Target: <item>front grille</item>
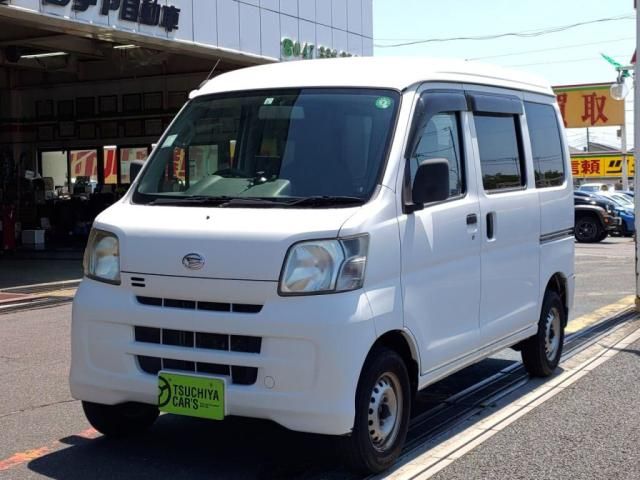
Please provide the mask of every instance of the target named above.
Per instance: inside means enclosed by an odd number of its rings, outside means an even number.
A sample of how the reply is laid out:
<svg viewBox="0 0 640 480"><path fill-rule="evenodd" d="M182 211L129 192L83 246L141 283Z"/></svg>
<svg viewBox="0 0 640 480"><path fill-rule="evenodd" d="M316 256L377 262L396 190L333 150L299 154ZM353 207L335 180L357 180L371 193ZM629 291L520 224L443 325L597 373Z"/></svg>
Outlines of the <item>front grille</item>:
<svg viewBox="0 0 640 480"><path fill-rule="evenodd" d="M146 283L145 278L141 277L131 277L131 284L133 287L144 288L146 287Z"/></svg>
<svg viewBox="0 0 640 480"><path fill-rule="evenodd" d="M135 339L137 342L158 344L182 347L206 349L259 354L261 351L261 345L262 339L258 337L235 335L216 334L199 332L194 332L178 330L135 326Z"/></svg>
<svg viewBox="0 0 640 480"><path fill-rule="evenodd" d="M260 354L262 339L257 337L196 332L135 326L135 342L190 348ZM252 385L256 382L258 369L253 367L232 366L144 356L136 356L140 369L146 373L155 375L163 369L231 376L233 384L241 385Z"/></svg>
<svg viewBox="0 0 640 480"><path fill-rule="evenodd" d="M197 310L219 312L225 312L251 314L259 313L263 307L262 305L232 303L210 302L175 299L153 297L137 296L136 299L141 305L193 310Z"/></svg>
<svg viewBox="0 0 640 480"><path fill-rule="evenodd" d="M258 368L254 367L231 366L199 362L192 362L188 361L144 356L139 356L136 357L141 370L148 374L156 375L162 370L172 370L226 376L231 376L232 383L236 385L254 385L257 379Z"/></svg>

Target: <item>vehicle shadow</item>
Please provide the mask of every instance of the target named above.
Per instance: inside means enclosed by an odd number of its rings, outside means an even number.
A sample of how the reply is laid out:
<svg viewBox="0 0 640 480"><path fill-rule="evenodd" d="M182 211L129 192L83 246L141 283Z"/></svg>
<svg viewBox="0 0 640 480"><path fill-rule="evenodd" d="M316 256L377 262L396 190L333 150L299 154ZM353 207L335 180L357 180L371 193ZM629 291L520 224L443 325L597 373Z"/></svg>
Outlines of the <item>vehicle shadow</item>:
<svg viewBox="0 0 640 480"><path fill-rule="evenodd" d="M619 348L613 347L610 349L620 352L625 353L629 353L634 354L638 356L640 356L640 350L631 349L625 348Z"/></svg>
<svg viewBox="0 0 640 480"><path fill-rule="evenodd" d="M236 418L231 418L219 423L164 414L147 434L133 439L113 440L102 437L94 439L73 436L59 440L71 447L48 454L29 463L28 468L32 471L52 479L80 480L93 479L156 479L160 478L183 479L209 479L214 478L235 479L318 478L324 472L339 469L338 457L331 438L317 435L294 433L269 422ZM358 478L345 474L335 478Z"/></svg>
<svg viewBox="0 0 640 480"><path fill-rule="evenodd" d="M113 440L102 437L94 439L72 436L61 439L69 448L58 450L30 462L27 467L32 471L52 479L78 480L93 479L147 479L169 478L173 480L186 479L276 479L280 478L353 480L361 477L347 471L339 461L338 443L330 437L292 432L271 422L233 417L217 422L163 414L149 432L136 438L121 440ZM414 402L413 415L418 415L440 404L449 397L514 364L512 360L489 358L430 386L418 394Z"/></svg>

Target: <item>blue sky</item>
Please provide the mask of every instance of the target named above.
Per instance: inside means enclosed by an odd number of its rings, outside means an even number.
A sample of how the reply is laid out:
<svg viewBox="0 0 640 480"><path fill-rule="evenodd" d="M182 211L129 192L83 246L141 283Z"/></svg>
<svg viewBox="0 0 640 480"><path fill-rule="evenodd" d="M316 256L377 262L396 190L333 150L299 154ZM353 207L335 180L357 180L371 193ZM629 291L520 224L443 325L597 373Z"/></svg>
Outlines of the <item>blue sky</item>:
<svg viewBox="0 0 640 480"><path fill-rule="evenodd" d="M609 17L634 14L633 0L448 0L444 1L426 0L374 0L374 36L376 45L394 43L391 39L407 40L495 34L543 29ZM396 48L375 48L375 56L422 56L471 59L482 57L482 62L491 63L537 74L545 78L554 85L615 81L615 71L600 56L601 52L612 56L622 63L628 63L635 48L635 20L622 20L612 22L578 27L562 32L531 38L505 38L492 40L458 41L425 44ZM601 129L592 133L596 141L616 142L615 131ZM569 136L579 143L584 134L576 131ZM540 52L529 52L532 50L545 50Z"/></svg>

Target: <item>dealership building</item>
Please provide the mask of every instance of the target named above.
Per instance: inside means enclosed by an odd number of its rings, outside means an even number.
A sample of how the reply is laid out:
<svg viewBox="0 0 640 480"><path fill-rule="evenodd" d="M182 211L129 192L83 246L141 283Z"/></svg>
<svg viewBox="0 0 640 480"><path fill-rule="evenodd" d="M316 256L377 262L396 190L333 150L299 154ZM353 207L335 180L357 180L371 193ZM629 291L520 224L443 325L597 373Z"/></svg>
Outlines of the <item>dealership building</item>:
<svg viewBox="0 0 640 480"><path fill-rule="evenodd" d="M81 243L95 215L119 198L128 189L130 161L145 159L156 141L193 90L215 69L214 75L249 66L273 62L373 54L372 0L0 0L0 209L3 233L0 237L2 248L14 248L11 238L40 243L44 236L48 245L66 245L75 239Z"/></svg>

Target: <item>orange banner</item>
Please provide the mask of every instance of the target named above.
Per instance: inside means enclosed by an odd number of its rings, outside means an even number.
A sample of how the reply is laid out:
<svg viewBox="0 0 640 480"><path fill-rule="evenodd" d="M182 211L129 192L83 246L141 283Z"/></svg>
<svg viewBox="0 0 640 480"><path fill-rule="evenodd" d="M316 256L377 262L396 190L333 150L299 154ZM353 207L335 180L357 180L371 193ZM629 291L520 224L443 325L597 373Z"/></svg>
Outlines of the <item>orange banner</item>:
<svg viewBox="0 0 640 480"><path fill-rule="evenodd" d="M89 177L94 180L97 179L97 152L94 150L89 150L85 151L71 151L71 169L72 177Z"/></svg>
<svg viewBox="0 0 640 480"><path fill-rule="evenodd" d="M116 152L116 148L105 148L104 153L104 184L117 184L117 171Z"/></svg>

